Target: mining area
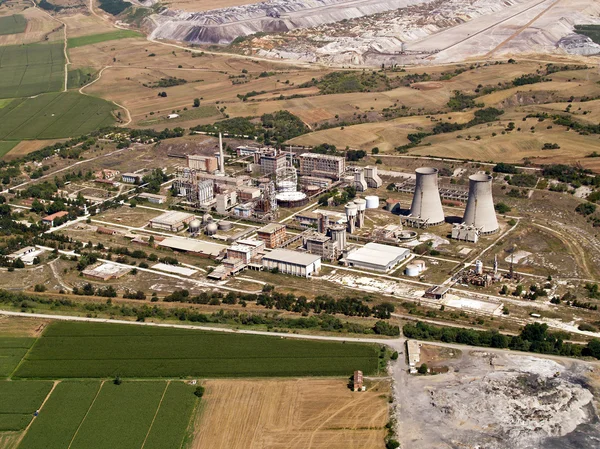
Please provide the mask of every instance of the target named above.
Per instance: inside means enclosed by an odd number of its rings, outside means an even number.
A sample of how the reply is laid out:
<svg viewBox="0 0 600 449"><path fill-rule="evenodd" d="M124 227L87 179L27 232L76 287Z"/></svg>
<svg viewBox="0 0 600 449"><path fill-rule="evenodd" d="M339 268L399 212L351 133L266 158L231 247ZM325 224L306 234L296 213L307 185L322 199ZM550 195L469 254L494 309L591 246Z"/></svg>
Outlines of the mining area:
<svg viewBox="0 0 600 449"><path fill-rule="evenodd" d="M429 374L408 374L406 367L398 367L395 376L396 417L398 426L397 435L402 447L409 449L441 448L532 449L536 448L565 449L600 448L600 428L594 391L598 384L598 366L579 361L554 359L507 353L503 351L461 350L422 345L429 350L421 352L421 362L428 362Z"/></svg>

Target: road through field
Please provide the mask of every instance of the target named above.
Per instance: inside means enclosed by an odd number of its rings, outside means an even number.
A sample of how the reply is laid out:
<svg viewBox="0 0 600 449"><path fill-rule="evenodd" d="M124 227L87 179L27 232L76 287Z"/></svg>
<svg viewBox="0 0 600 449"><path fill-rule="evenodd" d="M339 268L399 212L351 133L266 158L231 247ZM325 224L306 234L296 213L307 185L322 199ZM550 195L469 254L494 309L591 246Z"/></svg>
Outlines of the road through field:
<svg viewBox="0 0 600 449"><path fill-rule="evenodd" d="M113 67L109 65L101 69L97 77L87 84L83 86L79 89L79 93L85 95L92 96L84 92L84 89L90 86L99 81L102 76L103 72L107 69ZM122 126L126 126L130 124L132 120L132 116L128 108L116 102L111 100L112 103L126 112L128 117L127 122L121 124Z"/></svg>

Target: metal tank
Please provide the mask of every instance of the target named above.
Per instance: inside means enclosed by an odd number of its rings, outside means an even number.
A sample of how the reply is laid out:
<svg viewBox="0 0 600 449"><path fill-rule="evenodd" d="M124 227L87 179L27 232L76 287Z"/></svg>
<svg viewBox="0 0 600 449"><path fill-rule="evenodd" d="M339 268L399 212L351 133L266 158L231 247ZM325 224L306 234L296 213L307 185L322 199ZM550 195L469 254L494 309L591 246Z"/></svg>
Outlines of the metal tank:
<svg viewBox="0 0 600 449"><path fill-rule="evenodd" d="M416 176L416 183L414 195L410 210L410 215L421 220L429 225L435 225L443 223L445 218L438 187L438 169L429 167L422 167L415 170Z"/></svg>
<svg viewBox="0 0 600 449"><path fill-rule="evenodd" d="M199 219L195 218L189 223L188 227L188 231L191 233L198 233L201 227L201 223Z"/></svg>
<svg viewBox="0 0 600 449"><path fill-rule="evenodd" d="M405 274L406 276L415 277L419 275L421 271L420 267L418 265L414 264L408 264L405 269Z"/></svg>
<svg viewBox="0 0 600 449"><path fill-rule="evenodd" d="M490 234L495 232L499 229L494 206L492 194L492 176L482 173L469 176L469 192L467 204L462 222L467 225L474 226L480 229L482 234Z"/></svg>
<svg viewBox="0 0 600 449"><path fill-rule="evenodd" d="M206 234L208 235L212 235L216 234L218 229L218 224L217 226L216 222L210 222L206 227Z"/></svg>
<svg viewBox="0 0 600 449"><path fill-rule="evenodd" d="M231 222L222 220L223 221L219 221L218 225L218 229L223 231L227 231L233 228L231 227L233 226Z"/></svg>
<svg viewBox="0 0 600 449"><path fill-rule="evenodd" d="M366 203L366 208L369 209L378 209L379 207L379 197L374 195L370 195L365 197Z"/></svg>
<svg viewBox="0 0 600 449"><path fill-rule="evenodd" d="M355 203L347 203L345 207L345 213L347 221L347 231L352 234L355 230L356 222L356 218L358 214L358 209Z"/></svg>
<svg viewBox="0 0 600 449"><path fill-rule="evenodd" d="M483 273L483 267L484 269L483 262L480 260L476 260L475 265L475 271L477 275L482 275Z"/></svg>

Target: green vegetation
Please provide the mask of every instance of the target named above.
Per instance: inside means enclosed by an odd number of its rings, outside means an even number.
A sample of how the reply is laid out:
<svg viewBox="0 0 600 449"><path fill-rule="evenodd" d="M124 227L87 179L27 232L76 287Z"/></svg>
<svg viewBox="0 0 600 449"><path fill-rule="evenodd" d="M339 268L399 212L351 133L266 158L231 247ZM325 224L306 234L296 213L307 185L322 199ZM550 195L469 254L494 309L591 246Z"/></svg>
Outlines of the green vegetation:
<svg viewBox="0 0 600 449"><path fill-rule="evenodd" d="M433 326L420 321L415 324L409 323L404 325L403 332L406 337L422 340L434 340L449 343L458 343L468 345L498 348L509 348L515 350L547 354L557 354L565 356L592 356L600 359L600 351L596 355L590 346L593 340L586 346L576 344L566 343L565 340L569 338L569 334L565 332L549 332L547 324L537 323L527 324L518 336L509 336L501 334L494 330L483 331L471 329Z"/></svg>
<svg viewBox="0 0 600 449"><path fill-rule="evenodd" d="M78 88L83 86L89 83L93 80L96 73L95 69L88 67L84 68L80 68L68 71L68 75L67 84L69 89Z"/></svg>
<svg viewBox="0 0 600 449"><path fill-rule="evenodd" d="M372 346L348 343L291 340L251 335L224 334L178 329L166 329L126 325L55 322L48 327L43 336L39 338L17 371L16 376L26 378L112 377L116 375L123 377L172 377L183 376L222 377L340 375L360 369L369 374L377 370L377 349Z"/></svg>
<svg viewBox="0 0 600 449"><path fill-rule="evenodd" d="M453 111L461 111L465 109L472 108L476 106L475 101L476 96L470 95L465 94L457 90L458 91L454 91L454 96L448 101L447 106Z"/></svg>
<svg viewBox="0 0 600 449"><path fill-rule="evenodd" d="M19 142L20 141L0 141L0 159L1 159L13 149Z"/></svg>
<svg viewBox="0 0 600 449"><path fill-rule="evenodd" d="M62 381L57 386L44 406L43 411L35 420L25 436L20 446L21 449L28 449L67 448L90 406L100 387L100 381Z"/></svg>
<svg viewBox="0 0 600 449"><path fill-rule="evenodd" d="M143 449L180 449L186 433L191 416L197 401L197 397L194 393L195 387L186 384L182 382L171 382L167 389Z"/></svg>
<svg viewBox="0 0 600 449"><path fill-rule="evenodd" d="M115 16L120 14L132 5L131 4L122 0L99 0L99 7L106 12Z"/></svg>
<svg viewBox="0 0 600 449"><path fill-rule="evenodd" d="M399 77L392 79L388 77L385 73L372 71L368 72L348 72L339 71L330 73L319 79L314 78L310 81L299 86L306 87L317 86L322 94L326 95L331 94L358 92L368 92L389 90L402 84Z"/></svg>
<svg viewBox="0 0 600 449"><path fill-rule="evenodd" d="M24 356L35 340L34 338L18 337L0 337L0 378L4 378L9 377Z"/></svg>
<svg viewBox="0 0 600 449"><path fill-rule="evenodd" d="M585 35L594 41L595 43L600 44L600 25L586 24L588 25L575 25L575 31L579 34Z"/></svg>
<svg viewBox="0 0 600 449"><path fill-rule="evenodd" d="M143 37L143 34L139 32L131 30L115 30L115 31L84 36L69 38L67 41L68 48L75 48L88 45L91 45L103 42L122 39L129 38Z"/></svg>
<svg viewBox="0 0 600 449"><path fill-rule="evenodd" d="M23 429L28 425L32 418L34 413L40 406L49 392L52 386L52 382L46 381L24 381L20 382L6 381L0 381L0 431L19 430Z"/></svg>
<svg viewBox="0 0 600 449"><path fill-rule="evenodd" d="M45 43L41 44L6 46L0 46L0 98L11 98L31 96L46 92L58 91L62 89L64 81L64 67L65 61L62 43Z"/></svg>
<svg viewBox="0 0 600 449"><path fill-rule="evenodd" d="M25 31L27 25L27 21L23 15L19 14L15 15L0 17L0 35L5 35L16 34L21 33Z"/></svg>
<svg viewBox="0 0 600 449"><path fill-rule="evenodd" d="M182 78L172 77L167 78L161 78L159 81L148 84L142 84L146 87L153 88L165 88L180 85L186 84L187 80Z"/></svg>
<svg viewBox="0 0 600 449"><path fill-rule="evenodd" d="M111 113L116 108L113 104L101 99L72 92L64 93L51 93L32 98L15 100L0 110L0 139L7 140L63 138L82 135L113 124L114 119Z"/></svg>

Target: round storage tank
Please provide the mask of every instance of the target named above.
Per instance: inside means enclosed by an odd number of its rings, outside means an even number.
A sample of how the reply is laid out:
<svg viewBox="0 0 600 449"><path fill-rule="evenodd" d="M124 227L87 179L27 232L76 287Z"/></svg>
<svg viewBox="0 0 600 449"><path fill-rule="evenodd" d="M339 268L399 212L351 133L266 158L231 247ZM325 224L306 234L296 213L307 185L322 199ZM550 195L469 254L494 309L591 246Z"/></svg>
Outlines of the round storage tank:
<svg viewBox="0 0 600 449"><path fill-rule="evenodd" d="M357 215L358 209L357 205L353 203L347 203L345 207L345 211L346 217L354 217Z"/></svg>
<svg viewBox="0 0 600 449"><path fill-rule="evenodd" d="M231 229L232 229L232 223L228 221L220 221L218 224L218 229L222 231L227 231Z"/></svg>
<svg viewBox="0 0 600 449"><path fill-rule="evenodd" d="M379 207L379 200L378 196L371 195L365 197L366 203L366 208L369 209L378 209Z"/></svg>
<svg viewBox="0 0 600 449"><path fill-rule="evenodd" d="M201 224L200 220L196 219L194 219L189 223L188 230L191 233L196 233L200 230L201 226Z"/></svg>
<svg viewBox="0 0 600 449"><path fill-rule="evenodd" d="M216 223L214 222L210 222L206 227L206 231L207 235L213 235L217 233L218 227Z"/></svg>
<svg viewBox="0 0 600 449"><path fill-rule="evenodd" d="M315 185L308 185L306 188L306 192L308 196L312 196L318 193L321 189L321 188Z"/></svg>
<svg viewBox="0 0 600 449"><path fill-rule="evenodd" d="M416 266L422 271L425 269L426 265L424 260L413 260L411 263L411 264Z"/></svg>
<svg viewBox="0 0 600 449"><path fill-rule="evenodd" d="M295 182L293 181L281 181L277 183L277 187L279 192L295 192L297 186Z"/></svg>
<svg viewBox="0 0 600 449"><path fill-rule="evenodd" d="M204 224L206 224L212 222L213 220L212 216L209 214L204 214L202 220Z"/></svg>
<svg viewBox="0 0 600 449"><path fill-rule="evenodd" d="M359 211L363 211L366 209L367 205L366 200L365 200L361 198L358 198L354 200L354 205L355 203Z"/></svg>
<svg viewBox="0 0 600 449"><path fill-rule="evenodd" d="M277 204L281 207L288 208L300 207L308 203L308 198L306 194L302 192L291 191L289 192L281 192L276 195Z"/></svg>
<svg viewBox="0 0 600 449"><path fill-rule="evenodd" d="M405 269L405 274L406 276L415 277L419 275L421 271L418 265L414 264L408 264Z"/></svg>

